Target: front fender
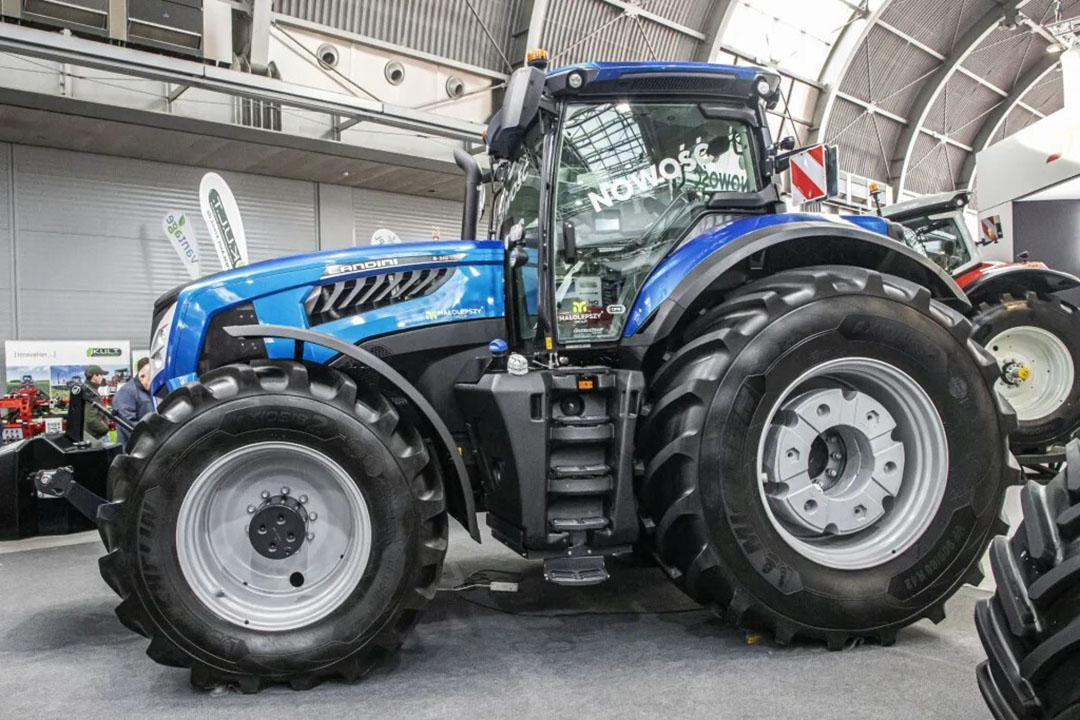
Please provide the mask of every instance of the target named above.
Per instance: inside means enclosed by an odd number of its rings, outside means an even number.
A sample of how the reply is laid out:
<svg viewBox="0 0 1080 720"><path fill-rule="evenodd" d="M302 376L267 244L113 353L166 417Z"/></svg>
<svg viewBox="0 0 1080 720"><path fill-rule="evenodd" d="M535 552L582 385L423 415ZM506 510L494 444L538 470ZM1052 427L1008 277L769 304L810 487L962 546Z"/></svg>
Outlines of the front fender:
<svg viewBox="0 0 1080 720"><path fill-rule="evenodd" d="M254 338L275 338L288 341L296 347L298 359L304 355L301 345L308 344L324 348L332 353L346 356L379 375L383 380L400 393L411 403L427 425L428 435L438 447L444 469L449 466L457 482L446 489L450 514L466 528L474 540L481 542L478 526L471 482L456 443L444 421L423 395L403 376L387 363L372 353L327 334L307 329L272 325L227 326L224 331L233 337Z"/></svg>
<svg viewBox="0 0 1080 720"><path fill-rule="evenodd" d="M1040 264L1018 263L1008 263L994 264L984 264L959 276L956 281L965 292L973 305L999 297L1004 294L1022 295L1029 291L1044 294L1048 294L1080 287L1080 278L1072 274L1048 268Z"/></svg>
<svg viewBox="0 0 1080 720"><path fill-rule="evenodd" d="M844 265L861 267L895 275L927 287L936 299L964 312L971 308L967 298L955 281L936 264L891 238L844 221L828 219L823 216L774 216L787 219L770 223L739 235L738 223L691 240L667 258L647 280L635 303L624 336L624 345L631 348L648 348L666 340L702 297L745 282L736 272L753 257L766 274L794 268L821 265Z"/></svg>

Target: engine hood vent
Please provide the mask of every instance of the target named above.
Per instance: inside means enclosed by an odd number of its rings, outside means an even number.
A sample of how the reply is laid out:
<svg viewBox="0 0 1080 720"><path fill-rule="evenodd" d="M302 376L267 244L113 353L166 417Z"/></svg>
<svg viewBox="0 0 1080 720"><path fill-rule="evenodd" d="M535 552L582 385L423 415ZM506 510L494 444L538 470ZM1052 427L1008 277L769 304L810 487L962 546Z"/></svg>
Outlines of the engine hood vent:
<svg viewBox="0 0 1080 720"><path fill-rule="evenodd" d="M304 308L311 326L316 326L346 317L360 314L379 308L430 295L440 288L456 270L450 267L384 273L341 281L315 287L305 301Z"/></svg>

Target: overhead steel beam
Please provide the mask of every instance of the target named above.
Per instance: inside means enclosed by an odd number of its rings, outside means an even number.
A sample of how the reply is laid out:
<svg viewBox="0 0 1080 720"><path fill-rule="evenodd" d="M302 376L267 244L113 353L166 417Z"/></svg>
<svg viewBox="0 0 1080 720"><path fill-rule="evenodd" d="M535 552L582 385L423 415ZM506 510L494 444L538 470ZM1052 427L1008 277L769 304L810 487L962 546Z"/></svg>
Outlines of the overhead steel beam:
<svg viewBox="0 0 1080 720"><path fill-rule="evenodd" d="M520 54L523 62L527 53L531 50L542 46L544 34L544 24L549 4L547 0L531 0L531 4L528 23L524 51Z"/></svg>
<svg viewBox="0 0 1080 720"><path fill-rule="evenodd" d="M641 5L623 0L599 0L602 2L620 9L628 16L634 16L645 19L703 42L706 38L704 33L682 25L660 15L642 8Z"/></svg>
<svg viewBox="0 0 1080 720"><path fill-rule="evenodd" d="M873 114L881 115L902 125L909 125L908 119L904 117L880 107L873 103L865 101L859 98L843 92L837 92L837 97L851 103L858 105Z"/></svg>
<svg viewBox="0 0 1080 720"><path fill-rule="evenodd" d="M269 64L269 54L271 15L271 0L253 0L251 16L251 35L249 59L252 66L261 70Z"/></svg>
<svg viewBox="0 0 1080 720"><path fill-rule="evenodd" d="M973 185L976 172L977 153L986 148L1014 109L1023 106L1022 100L1028 92L1045 79L1060 63L1060 56L1047 55L1017 80L1010 95L999 104L984 120L972 143L974 151L965 158L957 182L957 187L965 187L970 189Z"/></svg>
<svg viewBox="0 0 1080 720"><path fill-rule="evenodd" d="M1023 1L1010 0L1005 3L995 5L974 22L956 43L952 52L943 63L922 85L911 107L910 122L901 132L894 149L890 166L890 176L895 179L895 188L898 195L904 191L916 142L934 104L956 71L991 33L1001 25L1005 11L1018 7Z"/></svg>
<svg viewBox="0 0 1080 720"><path fill-rule="evenodd" d="M919 41L916 38L883 21L878 23L878 26L931 56L941 62L945 62L948 58L931 47ZM969 69L961 65L955 70L1002 97L1007 97L1009 93Z"/></svg>
<svg viewBox="0 0 1080 720"><path fill-rule="evenodd" d="M881 107L845 93L840 92L837 97L862 107L871 114L879 115L907 127L910 123L909 119L891 112ZM973 148L955 139L923 127L918 130L923 133L940 141L971 153Z"/></svg>
<svg viewBox="0 0 1080 720"><path fill-rule="evenodd" d="M0 25L0 51L169 83L179 84L234 96L279 103L286 106L345 117L352 117L415 132L459 140L477 140L484 130L482 125L437 114L327 91L270 78L75 37L6 23Z"/></svg>
<svg viewBox="0 0 1080 720"><path fill-rule="evenodd" d="M739 0L713 0L706 21L704 32L705 37L699 43L693 59L698 62L713 62L722 48L722 43L735 7Z"/></svg>
<svg viewBox="0 0 1080 720"><path fill-rule="evenodd" d="M849 24L842 32L833 46L818 78L828 89L818 97L814 114L814 125L817 129L811 141L819 142L825 139L827 129L833 114L843 80L859 57L870 33L894 0L884 0L863 22L857 36L853 38L852 32L858 23Z"/></svg>

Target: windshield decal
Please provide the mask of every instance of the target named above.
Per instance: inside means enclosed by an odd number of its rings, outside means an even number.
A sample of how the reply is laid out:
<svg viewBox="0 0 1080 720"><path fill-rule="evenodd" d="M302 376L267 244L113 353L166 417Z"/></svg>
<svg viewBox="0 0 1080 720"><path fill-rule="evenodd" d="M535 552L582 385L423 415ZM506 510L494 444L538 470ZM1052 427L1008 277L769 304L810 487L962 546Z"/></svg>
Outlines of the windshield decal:
<svg viewBox="0 0 1080 720"><path fill-rule="evenodd" d="M588 198L597 214L605 207L613 207L616 202L624 202L641 193L649 192L660 185L679 179L690 179L696 173L695 183L712 190L745 192L749 190L749 178L744 174L716 170L717 159L708 154L708 143L699 142L690 149L682 149L676 157L666 157L654 164L630 174L599 184L596 192L589 191Z"/></svg>

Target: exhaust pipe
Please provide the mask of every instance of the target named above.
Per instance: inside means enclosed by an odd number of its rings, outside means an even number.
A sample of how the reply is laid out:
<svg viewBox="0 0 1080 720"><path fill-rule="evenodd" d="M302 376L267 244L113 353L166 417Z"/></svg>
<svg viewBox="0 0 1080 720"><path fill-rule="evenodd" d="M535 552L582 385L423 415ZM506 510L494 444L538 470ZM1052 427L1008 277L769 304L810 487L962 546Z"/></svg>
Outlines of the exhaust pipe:
<svg viewBox="0 0 1080 720"><path fill-rule="evenodd" d="M480 186L482 181L482 173L476 160L462 148L455 148L453 154L456 164L465 172L465 190L463 214L461 232L461 240L477 240L476 236L478 221Z"/></svg>

